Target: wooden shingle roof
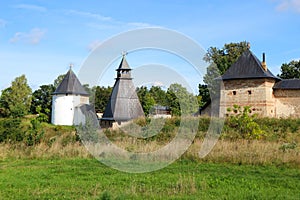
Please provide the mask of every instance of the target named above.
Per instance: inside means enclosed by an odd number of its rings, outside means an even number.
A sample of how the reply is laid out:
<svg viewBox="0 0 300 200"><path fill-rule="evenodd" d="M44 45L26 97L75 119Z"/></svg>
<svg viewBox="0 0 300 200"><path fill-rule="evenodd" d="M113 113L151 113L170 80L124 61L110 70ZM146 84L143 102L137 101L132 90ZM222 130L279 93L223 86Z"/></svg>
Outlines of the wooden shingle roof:
<svg viewBox="0 0 300 200"><path fill-rule="evenodd" d="M53 94L55 95L60 94L71 94L76 95L89 96L89 95L81 84L74 72L73 72L71 68L67 73L62 81Z"/></svg>
<svg viewBox="0 0 300 200"><path fill-rule="evenodd" d="M272 78L277 80L281 79L277 77L272 74L268 69L264 71L262 64L259 60L250 50L246 50L237 60L219 79L225 80L244 79L266 78Z"/></svg>
<svg viewBox="0 0 300 200"><path fill-rule="evenodd" d="M284 79L278 82L274 85L273 89L284 89L299 90L300 88L300 79Z"/></svg>
<svg viewBox="0 0 300 200"><path fill-rule="evenodd" d="M119 66L117 76L110 98L103 115L102 120L117 121L128 121L139 117L143 117L144 113L135 89L134 85L132 81L131 74L129 73L131 70L124 56L123 56L122 60Z"/></svg>

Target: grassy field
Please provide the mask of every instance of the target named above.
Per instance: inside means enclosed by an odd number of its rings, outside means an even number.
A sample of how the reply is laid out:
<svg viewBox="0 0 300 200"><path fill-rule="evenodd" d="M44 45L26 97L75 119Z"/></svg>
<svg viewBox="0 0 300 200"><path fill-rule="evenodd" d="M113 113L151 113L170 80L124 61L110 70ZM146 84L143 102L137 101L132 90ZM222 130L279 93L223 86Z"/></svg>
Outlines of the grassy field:
<svg viewBox="0 0 300 200"><path fill-rule="evenodd" d="M152 199L300 199L300 119L260 119L259 123L263 134L257 139L242 134L235 124L229 121L224 128L221 136L211 152L203 159L199 158L198 153L203 143L204 136L209 124L209 119L200 118L201 122L197 130L195 139L190 147L176 162L165 168L151 173L135 174L121 172L110 168L95 160L79 140L74 127L55 126L44 123L34 127L28 120L21 123L21 129L17 129L12 126L3 126L0 132L0 136L10 135L12 136L0 143L0 199ZM119 131L109 130L105 134L118 146L129 151L140 152L152 152L162 147L171 141L178 129L179 121L176 117L166 121L161 133L148 139L139 139L127 135ZM23 136L21 141L12 142L13 136ZM197 120L195 117L190 120Z"/></svg>
<svg viewBox="0 0 300 200"><path fill-rule="evenodd" d="M300 173L299 168L292 168L268 166L258 166L223 164L203 163L181 160L176 162L164 169L154 172L142 174L132 174L120 172L100 164L97 160L90 158L78 158L66 159L40 159L2 160L0 163L0 195L1 199L296 199L300 198L299 186L300 184Z"/></svg>

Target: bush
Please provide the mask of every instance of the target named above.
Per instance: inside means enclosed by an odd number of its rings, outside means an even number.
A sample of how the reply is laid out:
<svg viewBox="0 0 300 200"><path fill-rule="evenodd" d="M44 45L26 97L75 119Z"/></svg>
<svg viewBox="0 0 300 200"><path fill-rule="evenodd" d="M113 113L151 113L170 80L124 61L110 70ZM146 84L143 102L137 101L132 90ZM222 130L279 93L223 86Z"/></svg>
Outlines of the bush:
<svg viewBox="0 0 300 200"><path fill-rule="evenodd" d="M250 106L246 106L242 109L240 106L236 105L233 106L235 107L227 109L229 113L231 113L226 125L230 127L235 129L241 134L242 138L249 139L257 139L261 138L264 134L263 130L261 128L257 122L255 121L257 117L255 114L251 115L251 111Z"/></svg>
<svg viewBox="0 0 300 200"><path fill-rule="evenodd" d="M21 123L21 119L19 118L8 118L6 119L1 119L0 122L0 142L9 142L13 143L14 142L18 142L22 141L24 137L24 133L22 132Z"/></svg>
<svg viewBox="0 0 300 200"><path fill-rule="evenodd" d="M30 121L31 125L31 126L26 132L25 142L27 146L32 146L40 143L44 135L44 131L41 128L41 124L38 119L35 119L35 118Z"/></svg>

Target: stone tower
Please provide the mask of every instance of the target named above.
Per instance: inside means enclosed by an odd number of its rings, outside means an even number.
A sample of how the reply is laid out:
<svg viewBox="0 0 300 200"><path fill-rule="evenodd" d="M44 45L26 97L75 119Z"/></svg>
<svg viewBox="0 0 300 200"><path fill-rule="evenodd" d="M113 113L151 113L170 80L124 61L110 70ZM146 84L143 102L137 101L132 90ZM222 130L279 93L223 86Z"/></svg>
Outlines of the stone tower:
<svg viewBox="0 0 300 200"><path fill-rule="evenodd" d="M129 121L136 118L145 116L136 92L136 89L132 81L131 70L126 60L125 55L123 55L121 62L117 70L117 75L115 83L108 103L102 117L101 122L101 127L111 127L114 122L120 124L123 122Z"/></svg>
<svg viewBox="0 0 300 200"><path fill-rule="evenodd" d="M221 77L224 84L221 88L220 99L220 117L226 116L226 112L227 108L231 108L235 105L244 106L251 106L252 113L256 113L260 116L265 117L275 117L275 99L273 93L273 87L276 82L280 81L280 79L272 74L268 69L265 61L265 57L263 54L263 60L261 63L256 56L248 49L241 55L238 59Z"/></svg>
<svg viewBox="0 0 300 200"><path fill-rule="evenodd" d="M66 74L64 78L53 94L52 101L52 115L51 120L52 124L59 125L79 125L77 120L75 120L75 110L79 105L89 104L89 95L84 88L74 73L71 68ZM77 118L78 120L78 115Z"/></svg>

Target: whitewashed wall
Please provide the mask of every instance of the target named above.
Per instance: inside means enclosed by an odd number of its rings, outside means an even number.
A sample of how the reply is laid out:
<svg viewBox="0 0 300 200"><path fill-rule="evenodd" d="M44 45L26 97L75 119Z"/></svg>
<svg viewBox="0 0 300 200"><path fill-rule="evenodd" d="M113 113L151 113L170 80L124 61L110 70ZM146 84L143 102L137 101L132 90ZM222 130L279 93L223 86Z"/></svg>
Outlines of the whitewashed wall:
<svg viewBox="0 0 300 200"><path fill-rule="evenodd" d="M84 97L77 95L67 95L69 96L63 95L54 95L52 101L52 115L51 120L52 124L57 125L79 125L74 123L74 115L75 107L81 104L89 104L89 99L88 97Z"/></svg>

